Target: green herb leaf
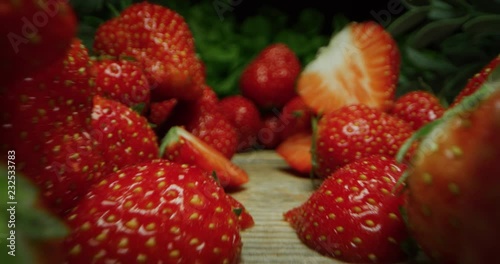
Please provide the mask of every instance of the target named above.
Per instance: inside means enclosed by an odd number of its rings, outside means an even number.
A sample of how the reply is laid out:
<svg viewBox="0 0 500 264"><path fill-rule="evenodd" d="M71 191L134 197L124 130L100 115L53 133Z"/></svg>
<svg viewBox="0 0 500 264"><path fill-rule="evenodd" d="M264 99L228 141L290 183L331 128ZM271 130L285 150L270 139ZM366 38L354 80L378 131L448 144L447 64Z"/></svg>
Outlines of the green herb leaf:
<svg viewBox="0 0 500 264"><path fill-rule="evenodd" d="M418 49L424 48L443 40L448 37L452 34L456 32L469 17L468 15L463 17L448 19L444 19L432 22L423 27L414 33L414 34L410 39L408 43L411 47Z"/></svg>
<svg viewBox="0 0 500 264"><path fill-rule="evenodd" d="M402 15L389 25L387 31L391 33L393 37L397 37L413 29L420 24L425 21L430 10L430 7L426 6L418 7L409 10L409 11Z"/></svg>

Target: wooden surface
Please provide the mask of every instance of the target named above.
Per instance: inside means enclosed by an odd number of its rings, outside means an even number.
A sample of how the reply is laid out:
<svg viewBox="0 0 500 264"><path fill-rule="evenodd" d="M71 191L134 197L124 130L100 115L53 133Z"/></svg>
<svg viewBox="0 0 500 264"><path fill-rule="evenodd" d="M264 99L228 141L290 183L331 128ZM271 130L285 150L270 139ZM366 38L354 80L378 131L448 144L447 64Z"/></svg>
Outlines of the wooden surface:
<svg viewBox="0 0 500 264"><path fill-rule="evenodd" d="M297 176L289 170L287 165L274 151L257 151L259 152L239 154L234 157L233 161L249 173L250 180L243 190L232 193L234 197L241 201L252 215L256 223L254 227L242 232L243 247L242 258L242 263L249 264L275 263L279 264L306 263L310 264L331 263L344 263L327 257L322 256L301 243L293 229L283 219L283 213L307 200L313 190L313 184L309 178Z"/></svg>

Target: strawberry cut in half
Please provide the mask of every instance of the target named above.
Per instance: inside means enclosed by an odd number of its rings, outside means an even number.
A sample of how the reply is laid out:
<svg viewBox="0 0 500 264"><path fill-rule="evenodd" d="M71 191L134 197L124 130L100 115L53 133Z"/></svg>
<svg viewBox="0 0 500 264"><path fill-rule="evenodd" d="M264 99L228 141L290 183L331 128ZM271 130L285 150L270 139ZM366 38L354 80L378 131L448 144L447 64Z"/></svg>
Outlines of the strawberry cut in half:
<svg viewBox="0 0 500 264"><path fill-rule="evenodd" d="M312 133L298 133L289 137L282 142L276 149L277 154L281 156L290 167L294 171L302 175L306 175L311 172L312 168L312 157L311 153L312 145Z"/></svg>
<svg viewBox="0 0 500 264"><path fill-rule="evenodd" d="M297 83L297 91L307 104L317 113L323 113L330 112L346 105L355 104L362 104L382 110L387 110L392 105L399 74L400 56L397 44L389 33L385 31L383 27L372 21L359 23L353 22L331 38L329 45L319 50L316 58L306 66L299 76Z"/></svg>
<svg viewBox="0 0 500 264"><path fill-rule="evenodd" d="M248 182L249 178L246 172L228 159L221 153L209 145L180 126L173 126L168 132L162 141L160 148L160 155L161 157L175 162L195 165L209 172L215 172L222 187L227 188L237 188Z"/></svg>

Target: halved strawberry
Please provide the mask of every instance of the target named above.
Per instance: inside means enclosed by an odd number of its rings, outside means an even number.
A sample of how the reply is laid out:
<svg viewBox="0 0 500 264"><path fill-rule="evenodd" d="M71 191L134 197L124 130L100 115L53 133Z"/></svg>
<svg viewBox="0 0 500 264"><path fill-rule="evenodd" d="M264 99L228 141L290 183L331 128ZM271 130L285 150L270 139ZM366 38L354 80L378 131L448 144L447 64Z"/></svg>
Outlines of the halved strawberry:
<svg viewBox="0 0 500 264"><path fill-rule="evenodd" d="M315 59L307 65L298 78L297 90L307 104L318 113L330 112L346 105L355 104L362 104L382 110L387 110L393 103L399 72L400 56L397 44L390 34L380 25L372 21L359 23L353 22L333 36L328 46L320 49Z"/></svg>
<svg viewBox="0 0 500 264"><path fill-rule="evenodd" d="M216 173L219 179L221 186L228 188L232 188L239 187L248 182L249 178L246 172L228 159L221 153L206 143L183 128L182 127L174 126L169 131L163 139L160 148L160 156L166 159L177 162L196 165L207 171Z"/></svg>
<svg viewBox="0 0 500 264"><path fill-rule="evenodd" d="M291 168L301 174L307 174L311 172L312 168L312 157L311 153L312 145L312 133L298 133L291 136L284 140L281 144L277 146L276 151L287 163Z"/></svg>

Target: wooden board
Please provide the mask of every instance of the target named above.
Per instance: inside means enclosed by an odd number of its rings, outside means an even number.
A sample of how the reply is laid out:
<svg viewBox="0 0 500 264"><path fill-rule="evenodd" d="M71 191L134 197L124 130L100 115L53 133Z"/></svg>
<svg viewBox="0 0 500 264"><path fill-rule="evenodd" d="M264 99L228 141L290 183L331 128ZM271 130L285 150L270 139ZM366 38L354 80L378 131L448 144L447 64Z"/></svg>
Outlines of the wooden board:
<svg viewBox="0 0 500 264"><path fill-rule="evenodd" d="M321 255L310 249L301 243L293 229L283 219L284 212L303 203L309 197L313 190L313 183L309 178L299 176L290 171L285 161L273 151L260 151L250 153L238 154L232 160L249 173L250 181L245 185L245 189L232 193L234 197L243 203L254 218L256 225L252 228L242 232L243 247L242 258L242 264L253 264L272 263L276 264L305 263L315 264L328 263L344 263Z"/></svg>

